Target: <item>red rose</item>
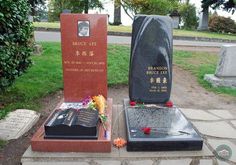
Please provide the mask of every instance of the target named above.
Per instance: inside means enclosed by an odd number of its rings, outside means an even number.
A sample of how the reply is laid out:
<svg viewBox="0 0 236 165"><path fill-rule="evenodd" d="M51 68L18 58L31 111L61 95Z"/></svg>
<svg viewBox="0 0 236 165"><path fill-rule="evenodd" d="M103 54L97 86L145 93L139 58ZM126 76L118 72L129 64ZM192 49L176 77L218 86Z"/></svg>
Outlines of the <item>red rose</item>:
<svg viewBox="0 0 236 165"><path fill-rule="evenodd" d="M135 106L136 104L136 102L134 101L130 101L130 106Z"/></svg>
<svg viewBox="0 0 236 165"><path fill-rule="evenodd" d="M151 132L151 128L149 127L145 127L143 129L142 127L142 131L145 132L143 133L149 135Z"/></svg>
<svg viewBox="0 0 236 165"><path fill-rule="evenodd" d="M167 101L165 104L166 107L171 107L169 108L173 107L173 102L171 101Z"/></svg>

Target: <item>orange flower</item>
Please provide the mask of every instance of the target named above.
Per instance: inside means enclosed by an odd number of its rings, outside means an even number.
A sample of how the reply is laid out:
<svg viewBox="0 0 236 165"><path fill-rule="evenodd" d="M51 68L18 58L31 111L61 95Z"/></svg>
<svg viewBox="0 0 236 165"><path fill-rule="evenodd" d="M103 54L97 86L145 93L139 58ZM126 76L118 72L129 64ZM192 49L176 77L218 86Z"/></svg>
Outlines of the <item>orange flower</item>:
<svg viewBox="0 0 236 165"><path fill-rule="evenodd" d="M106 102L105 98L101 95L97 95L99 96L95 96L92 98L96 105L98 109L100 115L101 114L105 114Z"/></svg>
<svg viewBox="0 0 236 165"><path fill-rule="evenodd" d="M124 147L126 144L127 143L126 140L125 140L122 138L116 138L115 140L114 138L113 144L115 147L120 148Z"/></svg>

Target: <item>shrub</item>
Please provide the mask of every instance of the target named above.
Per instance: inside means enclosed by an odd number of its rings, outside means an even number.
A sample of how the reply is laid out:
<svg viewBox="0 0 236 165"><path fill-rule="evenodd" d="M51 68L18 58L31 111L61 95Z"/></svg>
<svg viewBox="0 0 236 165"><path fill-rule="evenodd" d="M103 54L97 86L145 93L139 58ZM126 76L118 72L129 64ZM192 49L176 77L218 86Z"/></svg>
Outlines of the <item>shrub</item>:
<svg viewBox="0 0 236 165"><path fill-rule="evenodd" d="M209 20L209 30L213 32L224 33L231 33L235 34L236 32L236 23L230 18L228 18L216 15L217 14L215 14L211 16Z"/></svg>
<svg viewBox="0 0 236 165"><path fill-rule="evenodd" d="M179 11L181 16L181 20L183 23L183 28L186 29L196 29L197 25L196 7L192 4L182 4L179 9Z"/></svg>
<svg viewBox="0 0 236 165"><path fill-rule="evenodd" d="M19 0L15 1L9 0L0 0L0 91L2 91L12 84L15 79L19 76L30 66L31 62L29 58L31 54L32 50L32 35L33 35L32 31L33 29L31 24L28 19L28 15L30 8L26 0Z"/></svg>

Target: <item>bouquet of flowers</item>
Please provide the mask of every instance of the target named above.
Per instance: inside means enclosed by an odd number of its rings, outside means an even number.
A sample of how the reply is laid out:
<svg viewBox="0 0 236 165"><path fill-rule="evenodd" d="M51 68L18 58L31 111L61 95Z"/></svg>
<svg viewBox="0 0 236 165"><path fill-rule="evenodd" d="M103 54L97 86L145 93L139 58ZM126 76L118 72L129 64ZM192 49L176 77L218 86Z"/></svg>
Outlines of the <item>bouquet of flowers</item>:
<svg viewBox="0 0 236 165"><path fill-rule="evenodd" d="M106 107L106 99L101 95L96 95L98 96L88 97L82 100L83 107L88 109L89 110L94 110L98 111L100 120L103 125L103 126L106 131L106 125L105 123L107 122Z"/></svg>

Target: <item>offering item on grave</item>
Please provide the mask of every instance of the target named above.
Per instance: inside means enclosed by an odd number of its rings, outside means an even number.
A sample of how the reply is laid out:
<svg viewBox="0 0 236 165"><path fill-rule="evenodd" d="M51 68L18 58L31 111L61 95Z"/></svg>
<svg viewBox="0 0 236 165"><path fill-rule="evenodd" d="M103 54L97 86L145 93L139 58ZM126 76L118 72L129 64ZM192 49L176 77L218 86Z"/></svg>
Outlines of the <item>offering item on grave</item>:
<svg viewBox="0 0 236 165"><path fill-rule="evenodd" d="M101 95L97 95L99 96L94 96L93 99L96 104L96 105L98 108L99 113L100 115L105 113L106 104L104 103L106 103L105 98Z"/></svg>
<svg viewBox="0 0 236 165"><path fill-rule="evenodd" d="M105 98L101 95L100 95L92 97L88 97L83 100L81 104L75 103L75 105L73 108L73 103L67 104L71 106L67 107L65 106L67 105L63 105L63 109L59 109L55 111L46 123L45 126L45 138L58 138L91 139L96 139L98 138L98 134L99 118L101 122L105 130L106 130L106 111L105 113L106 102Z"/></svg>

